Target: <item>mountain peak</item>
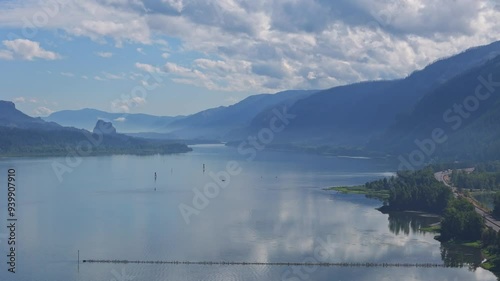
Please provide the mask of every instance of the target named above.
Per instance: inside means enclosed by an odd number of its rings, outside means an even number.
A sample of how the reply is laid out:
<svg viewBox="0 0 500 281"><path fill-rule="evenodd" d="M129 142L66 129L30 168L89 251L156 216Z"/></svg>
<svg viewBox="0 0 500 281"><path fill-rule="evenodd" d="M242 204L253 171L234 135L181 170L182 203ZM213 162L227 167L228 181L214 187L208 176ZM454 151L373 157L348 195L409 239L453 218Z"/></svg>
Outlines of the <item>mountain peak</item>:
<svg viewBox="0 0 500 281"><path fill-rule="evenodd" d="M34 118L29 116L18 110L13 102L9 101L4 101L0 100L0 126L8 127L23 128L27 128L34 129L32 128L43 129L58 129L62 126L54 123L50 123L46 122L40 118Z"/></svg>
<svg viewBox="0 0 500 281"><path fill-rule="evenodd" d="M116 129L111 122L107 122L101 119L99 119L96 124L96 125L93 130L94 135L95 134L99 134L100 133L106 135L112 135L117 134L116 131Z"/></svg>
<svg viewBox="0 0 500 281"><path fill-rule="evenodd" d="M0 110L8 110L6 109L11 110L16 109L15 105L14 103L10 101L6 101L0 100Z"/></svg>

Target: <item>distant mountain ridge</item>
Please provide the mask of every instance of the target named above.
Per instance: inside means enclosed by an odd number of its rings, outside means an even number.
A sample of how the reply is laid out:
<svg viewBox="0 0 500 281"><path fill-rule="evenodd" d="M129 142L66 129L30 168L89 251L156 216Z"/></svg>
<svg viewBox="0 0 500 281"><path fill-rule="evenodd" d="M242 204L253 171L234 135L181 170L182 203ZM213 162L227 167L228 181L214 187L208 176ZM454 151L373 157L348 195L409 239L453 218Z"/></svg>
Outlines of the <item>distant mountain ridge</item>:
<svg viewBox="0 0 500 281"><path fill-rule="evenodd" d="M246 126L259 113L266 108L283 104L292 104L296 101L318 91L316 90L292 90L271 94L261 94L248 97L233 105L208 109L188 116L179 116L173 117L142 114L110 113L94 109L66 110L55 112L43 120L56 122L62 125L91 130L97 120L102 119L106 121L112 121L118 132L138 136L151 136L157 139L198 139L225 140L228 133L232 130Z"/></svg>
<svg viewBox="0 0 500 281"><path fill-rule="evenodd" d="M49 116L47 120L61 119L73 125L87 123L94 124L98 118L113 120L119 133L126 121L135 119L139 132L130 134L137 136L146 136L158 139L175 139L219 141L238 143L268 127L274 115L273 110L278 109L294 116L284 130L274 135L271 147L304 148L308 151L353 151L358 155L364 149L368 152L391 154L410 153L416 139L427 137L432 126L444 126L442 114L452 102L462 102L478 85L477 77L493 74L500 78L496 65L500 65L500 41L488 45L472 48L459 54L435 62L401 79L386 81L368 81L321 90L301 90L251 96L233 105L209 109L188 116L164 117L136 114L125 115L87 109L76 111L62 111ZM500 113L500 101L492 97L488 103L475 113L474 118L464 118L460 131L449 132L449 140L432 156L453 159L500 157ZM42 121L15 112L7 115L25 121L13 126L34 126ZM5 112L12 112L12 105L4 104ZM0 123L9 124L9 120L3 119L0 111ZM56 128L57 124L41 124L48 127Z"/></svg>
<svg viewBox="0 0 500 281"><path fill-rule="evenodd" d="M472 48L461 53L437 61L418 71L414 72L405 78L387 81L368 81L321 90L303 91L285 91L273 94L263 94L251 96L233 105L208 109L188 116L172 117L163 117L135 114L119 114L87 109L76 111L63 111L54 113L44 120L57 122L63 125L91 129L98 118L113 122L118 132L159 138L180 139L207 139L225 141L239 141L257 133L261 129L266 127L273 116L272 108L286 108L289 113L298 116L280 133L275 136L274 143L290 143L307 146L311 145L316 146L326 145L337 146L362 147L368 144L372 139L380 137L396 120L408 114L421 98L447 81L458 75L482 64L500 54L500 41L483 46Z"/></svg>
<svg viewBox="0 0 500 281"><path fill-rule="evenodd" d="M170 133L182 138L192 139L193 138L202 138L223 140L227 140L229 132L246 126L263 110L285 104L292 104L299 100L317 92L317 90L291 90L270 94L262 94L250 96L239 102L233 105L227 106L223 106L206 110L200 112L189 116L183 119L172 122L168 126Z"/></svg>
<svg viewBox="0 0 500 281"><path fill-rule="evenodd" d="M130 133L155 131L166 132L165 127L173 121L184 118L184 116L177 116L173 117L167 116L157 116L145 114L115 113L111 113L94 109L87 108L79 110L68 110L58 111L53 113L47 117L43 118L45 120L55 122L64 126L69 126L82 129L91 130L99 119L112 122L119 133Z"/></svg>
<svg viewBox="0 0 500 281"><path fill-rule="evenodd" d="M336 87L318 92L296 102L287 109L289 113L298 116L287 127L285 131L276 136L275 143L295 143L305 145L335 145L361 147L366 145L371 139L379 136L393 124L395 120L410 112L420 99L428 93L454 77L486 62L490 59L500 54L500 41L488 45L473 48L454 56L439 60L421 70L414 72L406 78L397 80L365 82ZM245 135L254 135L259 129L267 127L272 114L268 111L260 113L252 120L250 125L238 134L243 140Z"/></svg>
<svg viewBox="0 0 500 281"><path fill-rule="evenodd" d="M0 101L0 126L22 129L43 129L48 130L55 129L59 129L62 127L60 125L53 122L46 122L40 118L34 118L27 115L16 109L15 103L8 101Z"/></svg>
<svg viewBox="0 0 500 281"><path fill-rule="evenodd" d="M176 143L169 141L149 140L140 138L136 138L117 133L112 124L100 120L96 122L96 127L93 133L83 129L78 129L71 127L64 127L52 122L47 122L39 118L34 118L27 115L16 109L14 103L6 101L0 101L0 156L41 156L68 155L71 151L75 153L85 144L85 153L79 156L96 155L123 154L158 154L179 153L191 151L191 149L184 144Z"/></svg>

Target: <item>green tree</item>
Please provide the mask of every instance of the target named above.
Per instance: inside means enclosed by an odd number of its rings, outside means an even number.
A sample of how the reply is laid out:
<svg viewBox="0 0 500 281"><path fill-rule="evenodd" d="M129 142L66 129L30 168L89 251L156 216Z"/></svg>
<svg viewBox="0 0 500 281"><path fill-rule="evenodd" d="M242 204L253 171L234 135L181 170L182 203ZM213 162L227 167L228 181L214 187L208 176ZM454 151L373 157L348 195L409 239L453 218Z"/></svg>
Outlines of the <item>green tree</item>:
<svg viewBox="0 0 500 281"><path fill-rule="evenodd" d="M500 218L500 192L497 192L494 197L494 203L493 216L498 219Z"/></svg>
<svg viewBox="0 0 500 281"><path fill-rule="evenodd" d="M441 240L449 240L453 239L469 241L475 241L482 238L484 223L483 219L475 210L473 205L465 199L461 198L451 200L444 213L441 229Z"/></svg>

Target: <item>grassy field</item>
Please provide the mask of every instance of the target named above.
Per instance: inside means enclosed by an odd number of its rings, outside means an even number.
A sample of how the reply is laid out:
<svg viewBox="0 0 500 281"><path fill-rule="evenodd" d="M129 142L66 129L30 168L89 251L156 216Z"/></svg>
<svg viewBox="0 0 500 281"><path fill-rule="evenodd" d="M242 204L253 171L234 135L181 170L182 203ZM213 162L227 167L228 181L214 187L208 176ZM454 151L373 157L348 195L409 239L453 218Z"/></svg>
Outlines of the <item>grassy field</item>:
<svg viewBox="0 0 500 281"><path fill-rule="evenodd" d="M441 229L441 226L439 224L436 224L432 225L425 227L420 228L421 231L435 233L439 233Z"/></svg>
<svg viewBox="0 0 500 281"><path fill-rule="evenodd" d="M381 200L385 200L389 198L389 191L385 190L374 190L368 189L363 185L359 186L347 186L333 187L325 189L326 190L332 190L337 191L341 193L356 194L362 194L367 196L367 197L380 199Z"/></svg>

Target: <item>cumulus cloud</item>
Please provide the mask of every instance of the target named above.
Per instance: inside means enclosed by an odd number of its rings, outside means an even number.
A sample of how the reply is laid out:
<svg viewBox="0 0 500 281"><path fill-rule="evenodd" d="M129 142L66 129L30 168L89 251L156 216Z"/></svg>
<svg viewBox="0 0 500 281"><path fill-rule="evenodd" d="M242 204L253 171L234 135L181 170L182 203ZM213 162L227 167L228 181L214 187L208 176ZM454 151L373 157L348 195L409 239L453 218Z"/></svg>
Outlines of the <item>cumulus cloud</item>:
<svg viewBox="0 0 500 281"><path fill-rule="evenodd" d="M34 110L34 114L40 116L47 116L53 113L54 111L46 107L42 106L40 107L39 107Z"/></svg>
<svg viewBox="0 0 500 281"><path fill-rule="evenodd" d="M5 50L0 50L0 60L10 60L14 59L13 53L11 51Z"/></svg>
<svg viewBox="0 0 500 281"><path fill-rule="evenodd" d="M491 42L499 38L500 33L496 28L500 23L500 13L486 7L492 1L449 1L445 4L420 1L371 1L365 0L343 1L298 0L294 1L258 1L234 3L230 6L214 3L208 8L201 5L185 5L181 16L164 15L151 17L150 27L184 39L184 49L217 55L218 59L207 62L202 59L194 60L192 64L179 67L168 63L164 69L178 82L197 85L212 89L264 91L294 88L322 88L365 80L391 79L403 77L441 57L452 55L473 46ZM229 13L235 15L245 13L241 17L240 30L232 30L224 25ZM243 28L246 19L252 19L255 28ZM206 11L205 19L194 19L202 11Z"/></svg>
<svg viewBox="0 0 500 281"><path fill-rule="evenodd" d="M151 43L150 38L149 30L146 23L143 19L130 19L130 22L120 22L105 20L84 20L80 25L73 28L69 31L79 36L86 36L98 41L105 37L113 38L115 41L117 46L122 46L124 41L137 42L147 44Z"/></svg>
<svg viewBox="0 0 500 281"><path fill-rule="evenodd" d="M26 98L24 97L17 97L13 99L13 102L16 103L24 103L26 102Z"/></svg>
<svg viewBox="0 0 500 281"><path fill-rule="evenodd" d="M183 0L162 0L161 2L167 5L175 11L180 13L183 9L184 7Z"/></svg>
<svg viewBox="0 0 500 281"><path fill-rule="evenodd" d="M145 72L153 73L158 72L160 72L160 68L149 64L140 63L136 63L135 66L136 68Z"/></svg>
<svg viewBox="0 0 500 281"><path fill-rule="evenodd" d="M2 42L6 49L0 51L0 59L13 59L17 58L23 60L33 60L37 58L41 59L50 60L54 60L60 58L60 55L54 52L49 51L45 50L41 47L39 42L32 41L27 39L16 39L14 40L3 40Z"/></svg>
<svg viewBox="0 0 500 281"><path fill-rule="evenodd" d="M164 67L164 70L168 73L178 74L183 75L188 75L193 72L193 71L188 68L184 67L174 63L168 62L167 62Z"/></svg>
<svg viewBox="0 0 500 281"><path fill-rule="evenodd" d="M141 106L146 104L146 102L145 98L139 97L130 97L132 98L123 97L125 98L117 99L111 102L111 110L114 112L125 113L129 113L131 109L135 108L136 107Z"/></svg>
<svg viewBox="0 0 500 281"><path fill-rule="evenodd" d="M418 0L420 1L391 1L389 5L384 1L372 1L372 5L375 9L371 10L370 14L383 25L405 34L415 34L425 36L430 36L434 34L472 34L475 28L474 23L481 11L481 6L488 1L456 0L444 0L439 2Z"/></svg>
<svg viewBox="0 0 500 281"><path fill-rule="evenodd" d="M495 0L449 0L437 1L413 0L409 1L389 0L256 0L248 1L142 0L90 0L86 1L68 1L64 6L64 13L59 13L51 18L43 28L64 30L68 36L83 36L101 43L112 42L119 47L130 42L138 52L143 51L143 45L149 45L147 55L152 56L155 46L158 50L156 57L170 60L165 65L155 66L136 62L136 68L149 73L161 73L178 83L190 84L209 89L257 92L295 88L323 88L365 80L388 79L403 77L441 57L449 56L471 47L492 42L500 38L500 10ZM0 10L8 9L10 13L0 13L0 27L23 28L25 23L19 19L29 18L46 3L34 0L0 3ZM165 42L173 38L181 42L177 50L164 51ZM0 50L0 59L11 60L19 56L11 49ZM189 53L182 62L173 60L176 56ZM110 79L101 74L98 79Z"/></svg>
<svg viewBox="0 0 500 281"><path fill-rule="evenodd" d="M259 62L261 63L256 63L252 65L252 72L258 75L260 75L274 78L281 79L285 78L290 72L290 67L285 63L287 62L272 62L268 63L264 62Z"/></svg>
<svg viewBox="0 0 500 281"><path fill-rule="evenodd" d="M33 103L35 104L39 102L36 98L30 97L25 97L21 96L13 99L13 102L18 103ZM49 102L45 101L43 102L46 104Z"/></svg>

